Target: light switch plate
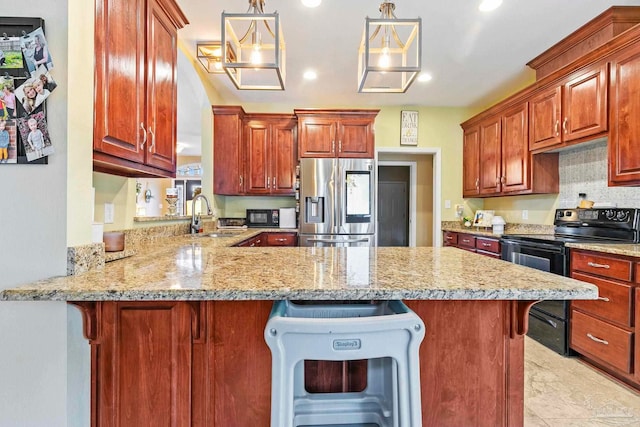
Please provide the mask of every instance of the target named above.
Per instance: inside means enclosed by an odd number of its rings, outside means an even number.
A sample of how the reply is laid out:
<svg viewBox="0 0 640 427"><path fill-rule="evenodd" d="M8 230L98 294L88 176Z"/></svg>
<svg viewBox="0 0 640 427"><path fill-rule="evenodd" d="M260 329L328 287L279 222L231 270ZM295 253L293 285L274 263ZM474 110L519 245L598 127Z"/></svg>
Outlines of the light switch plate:
<svg viewBox="0 0 640 427"><path fill-rule="evenodd" d="M445 209L450 209L451 207L451 200L445 200Z"/></svg>
<svg viewBox="0 0 640 427"><path fill-rule="evenodd" d="M528 219L528 210L522 210L522 219Z"/></svg>
<svg viewBox="0 0 640 427"><path fill-rule="evenodd" d="M105 203L104 206L104 223L106 224L110 224L114 222L114 204L112 203Z"/></svg>

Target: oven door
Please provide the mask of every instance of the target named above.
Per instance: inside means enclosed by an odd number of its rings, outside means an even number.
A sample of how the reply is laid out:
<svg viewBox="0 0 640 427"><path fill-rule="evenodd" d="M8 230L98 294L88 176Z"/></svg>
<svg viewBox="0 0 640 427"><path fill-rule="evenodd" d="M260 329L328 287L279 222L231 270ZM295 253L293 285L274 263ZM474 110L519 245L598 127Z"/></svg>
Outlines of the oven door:
<svg viewBox="0 0 640 427"><path fill-rule="evenodd" d="M502 259L517 264L560 275L564 276L568 276L568 264L569 258L566 253L565 245L557 245L540 242L528 242L504 238L501 240L502 246Z"/></svg>

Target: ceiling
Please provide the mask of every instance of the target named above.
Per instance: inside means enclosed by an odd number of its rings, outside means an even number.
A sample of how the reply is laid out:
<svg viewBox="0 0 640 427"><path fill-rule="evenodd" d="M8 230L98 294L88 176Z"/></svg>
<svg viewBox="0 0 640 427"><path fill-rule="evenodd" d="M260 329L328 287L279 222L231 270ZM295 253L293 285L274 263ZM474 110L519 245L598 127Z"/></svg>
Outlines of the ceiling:
<svg viewBox="0 0 640 427"><path fill-rule="evenodd" d="M307 8L298 0L265 0L265 12L279 12L286 46L286 78L284 91L237 90L225 74L209 74L210 80L226 103L242 105L254 103L280 104L297 108L318 107L445 106L456 107L477 106L496 101L506 86L521 87L533 78L533 72L525 64L612 5L640 5L640 0L575 0L569 1L547 0L503 0L502 6L491 12L479 12L478 7L480 0L395 0L397 18L421 17L423 24L422 68L434 77L429 83L414 82L404 94L365 94L357 92L358 46L362 36L365 17L377 18L380 14L378 10L381 0L325 0L316 8ZM195 58L196 41L220 40L221 12L245 13L249 4L247 0L177 0L190 23L177 34ZM303 80L303 72L309 68L314 68L318 76L314 81Z"/></svg>

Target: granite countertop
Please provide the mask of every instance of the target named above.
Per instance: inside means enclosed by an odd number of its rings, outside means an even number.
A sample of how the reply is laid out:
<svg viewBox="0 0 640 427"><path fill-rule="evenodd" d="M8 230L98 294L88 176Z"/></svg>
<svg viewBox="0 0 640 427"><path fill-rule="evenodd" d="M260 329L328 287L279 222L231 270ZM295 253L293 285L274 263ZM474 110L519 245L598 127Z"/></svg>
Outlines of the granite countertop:
<svg viewBox="0 0 640 427"><path fill-rule="evenodd" d="M81 301L118 300L265 300L288 299L330 300L389 299L488 300L597 299L597 288L593 285L449 247L441 248L424 247L334 248L272 247L238 248L230 246L264 231L287 231L283 230L251 229L230 237L213 238L205 235L172 237L136 248L136 255L106 264L104 268L73 276L52 278L0 291L0 300L58 300Z"/></svg>

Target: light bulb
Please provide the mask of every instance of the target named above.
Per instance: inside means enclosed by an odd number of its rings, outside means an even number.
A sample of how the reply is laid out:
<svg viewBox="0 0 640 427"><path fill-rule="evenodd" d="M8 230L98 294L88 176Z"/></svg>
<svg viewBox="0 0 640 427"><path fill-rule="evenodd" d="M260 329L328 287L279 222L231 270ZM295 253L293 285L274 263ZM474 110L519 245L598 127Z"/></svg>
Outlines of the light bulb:
<svg viewBox="0 0 640 427"><path fill-rule="evenodd" d="M391 64L391 59L389 53L389 49L388 47L384 47L378 60L378 66L384 68L388 68Z"/></svg>
<svg viewBox="0 0 640 427"><path fill-rule="evenodd" d="M222 63L219 61L215 61L214 64L214 68L217 70L222 70Z"/></svg>
<svg viewBox="0 0 640 427"><path fill-rule="evenodd" d="M262 63L262 59L261 46L258 44L254 44L253 49L251 55L251 63L255 65L261 64Z"/></svg>

